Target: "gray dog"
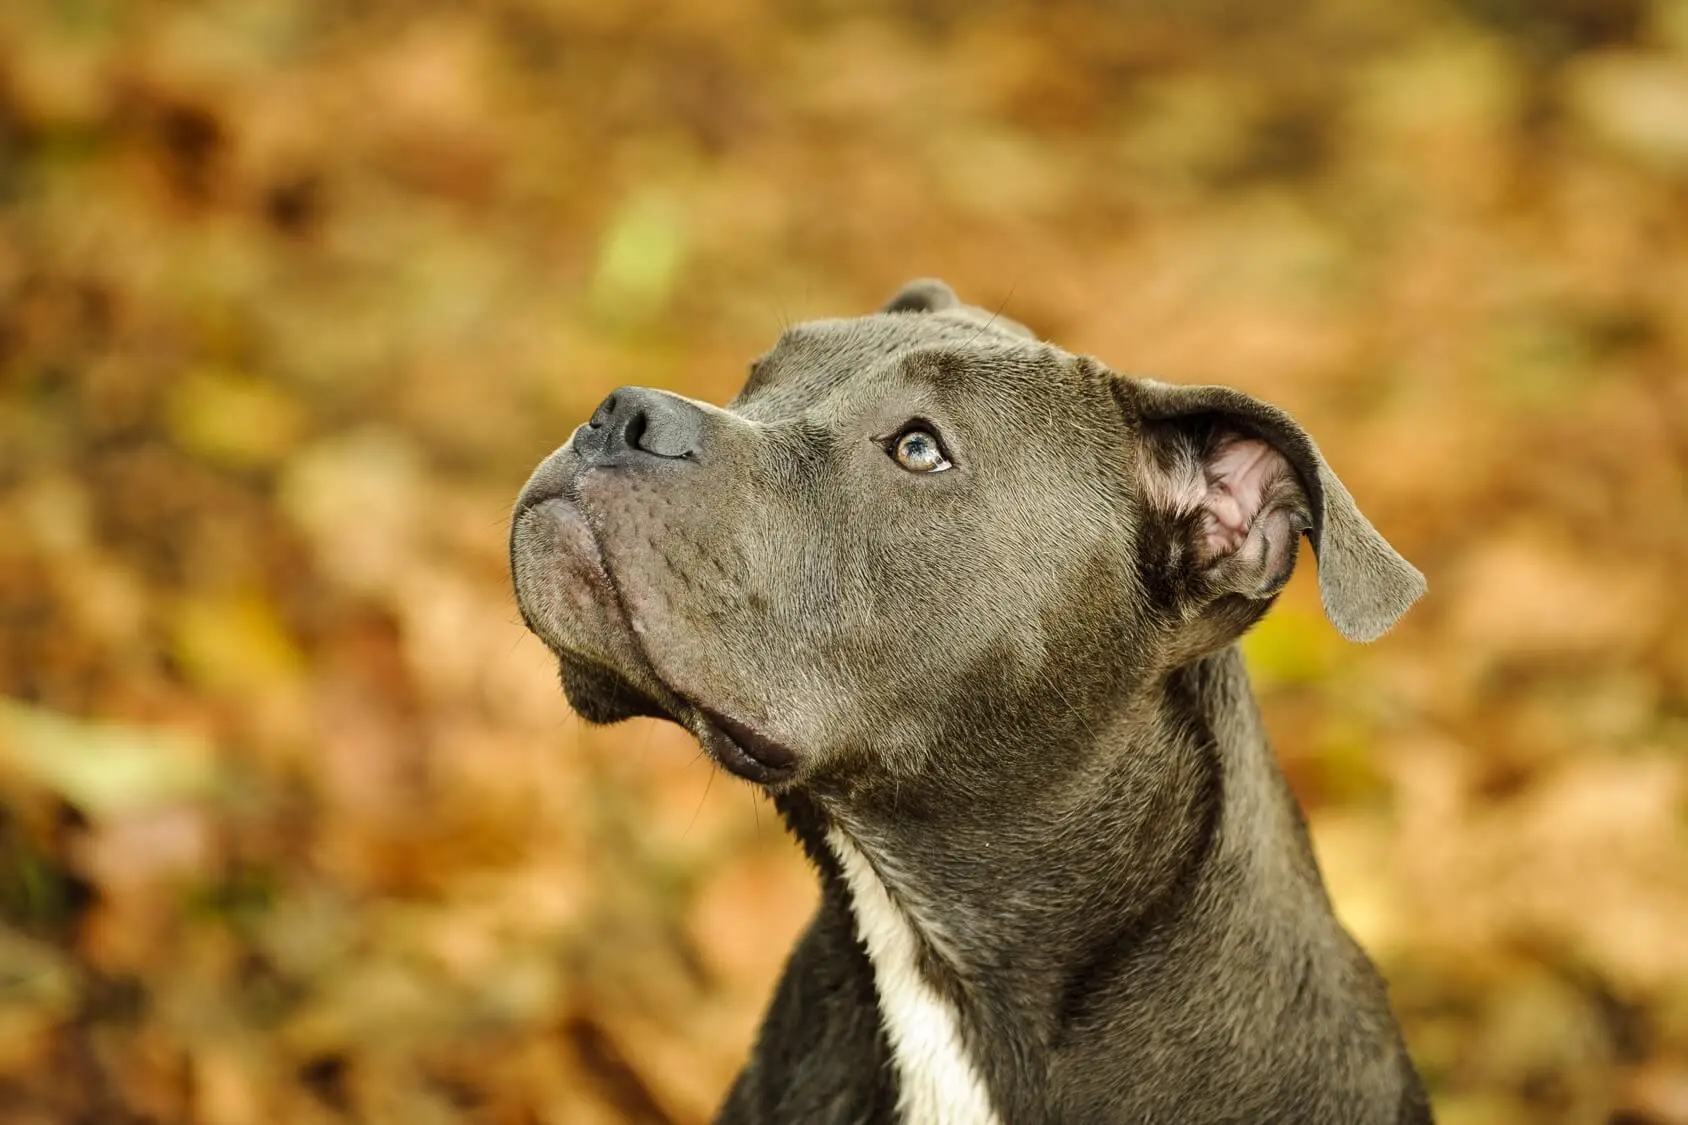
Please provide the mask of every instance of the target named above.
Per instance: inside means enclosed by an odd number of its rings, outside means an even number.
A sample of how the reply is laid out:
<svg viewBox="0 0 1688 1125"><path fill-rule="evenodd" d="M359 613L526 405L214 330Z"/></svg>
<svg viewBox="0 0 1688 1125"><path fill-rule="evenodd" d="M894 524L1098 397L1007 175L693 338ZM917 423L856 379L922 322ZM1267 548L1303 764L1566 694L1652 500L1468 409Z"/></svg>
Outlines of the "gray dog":
<svg viewBox="0 0 1688 1125"><path fill-rule="evenodd" d="M1269 749L1235 642L1267 609L1293 569L1302 532L1314 545L1326 615L1351 640L1379 637L1424 590L1423 578L1371 526L1306 434L1284 413L1234 390L1133 379L1066 352L924 280L904 288L879 315L799 324L752 366L745 388L725 410L644 388L618 390L528 480L513 517L511 560L523 618L557 653L569 702L590 722L656 715L684 725L723 768L767 789L821 875L823 902L790 958L752 1055L719 1113L722 1123L965 1125L1232 1123L1422 1125L1432 1116L1374 968L1334 917L1297 808Z"/></svg>

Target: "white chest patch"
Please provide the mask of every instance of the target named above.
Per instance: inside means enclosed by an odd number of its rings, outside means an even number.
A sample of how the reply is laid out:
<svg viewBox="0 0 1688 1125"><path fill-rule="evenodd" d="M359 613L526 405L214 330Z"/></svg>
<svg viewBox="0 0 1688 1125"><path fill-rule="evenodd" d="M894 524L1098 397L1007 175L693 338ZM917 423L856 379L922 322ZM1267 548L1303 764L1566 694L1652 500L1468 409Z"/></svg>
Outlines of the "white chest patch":
<svg viewBox="0 0 1688 1125"><path fill-rule="evenodd" d="M916 964L917 939L907 914L894 900L864 854L846 835L834 828L828 835L828 844L839 862L848 887L857 927L874 970L881 1019L887 1033L900 1084L899 1108L904 1125L1001 1125L983 1081L962 1042L957 1012L925 981Z"/></svg>

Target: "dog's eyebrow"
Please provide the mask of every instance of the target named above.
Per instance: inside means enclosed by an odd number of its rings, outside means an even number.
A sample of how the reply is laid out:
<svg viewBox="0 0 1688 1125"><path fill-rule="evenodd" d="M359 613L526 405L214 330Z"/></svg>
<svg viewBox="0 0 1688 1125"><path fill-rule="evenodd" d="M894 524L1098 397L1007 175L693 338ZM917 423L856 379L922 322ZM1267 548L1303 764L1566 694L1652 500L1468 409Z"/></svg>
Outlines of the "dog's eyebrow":
<svg viewBox="0 0 1688 1125"><path fill-rule="evenodd" d="M958 350L940 345L932 345L912 350L904 357L900 367L905 375L940 392L953 392L976 384L975 372L967 357Z"/></svg>

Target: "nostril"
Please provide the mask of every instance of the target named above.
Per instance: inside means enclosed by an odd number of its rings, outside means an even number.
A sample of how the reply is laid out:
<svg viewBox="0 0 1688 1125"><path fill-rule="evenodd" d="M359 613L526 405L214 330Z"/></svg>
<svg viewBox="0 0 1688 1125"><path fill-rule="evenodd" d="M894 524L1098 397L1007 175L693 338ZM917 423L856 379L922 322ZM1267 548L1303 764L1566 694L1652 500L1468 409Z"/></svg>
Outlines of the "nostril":
<svg viewBox="0 0 1688 1125"><path fill-rule="evenodd" d="M648 428L648 416L643 409L634 411L627 421L623 430L624 440L628 446L649 451L644 444L643 440Z"/></svg>

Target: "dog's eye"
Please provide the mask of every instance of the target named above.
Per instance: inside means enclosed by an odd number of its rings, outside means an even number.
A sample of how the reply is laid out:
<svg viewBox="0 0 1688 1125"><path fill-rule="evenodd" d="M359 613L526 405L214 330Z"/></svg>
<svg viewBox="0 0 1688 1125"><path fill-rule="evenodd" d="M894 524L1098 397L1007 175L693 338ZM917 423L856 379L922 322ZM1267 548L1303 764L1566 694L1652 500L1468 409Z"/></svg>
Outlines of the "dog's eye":
<svg viewBox="0 0 1688 1125"><path fill-rule="evenodd" d="M928 430L912 426L894 439L889 452L901 467L914 473L931 473L943 471L951 467L936 436Z"/></svg>

